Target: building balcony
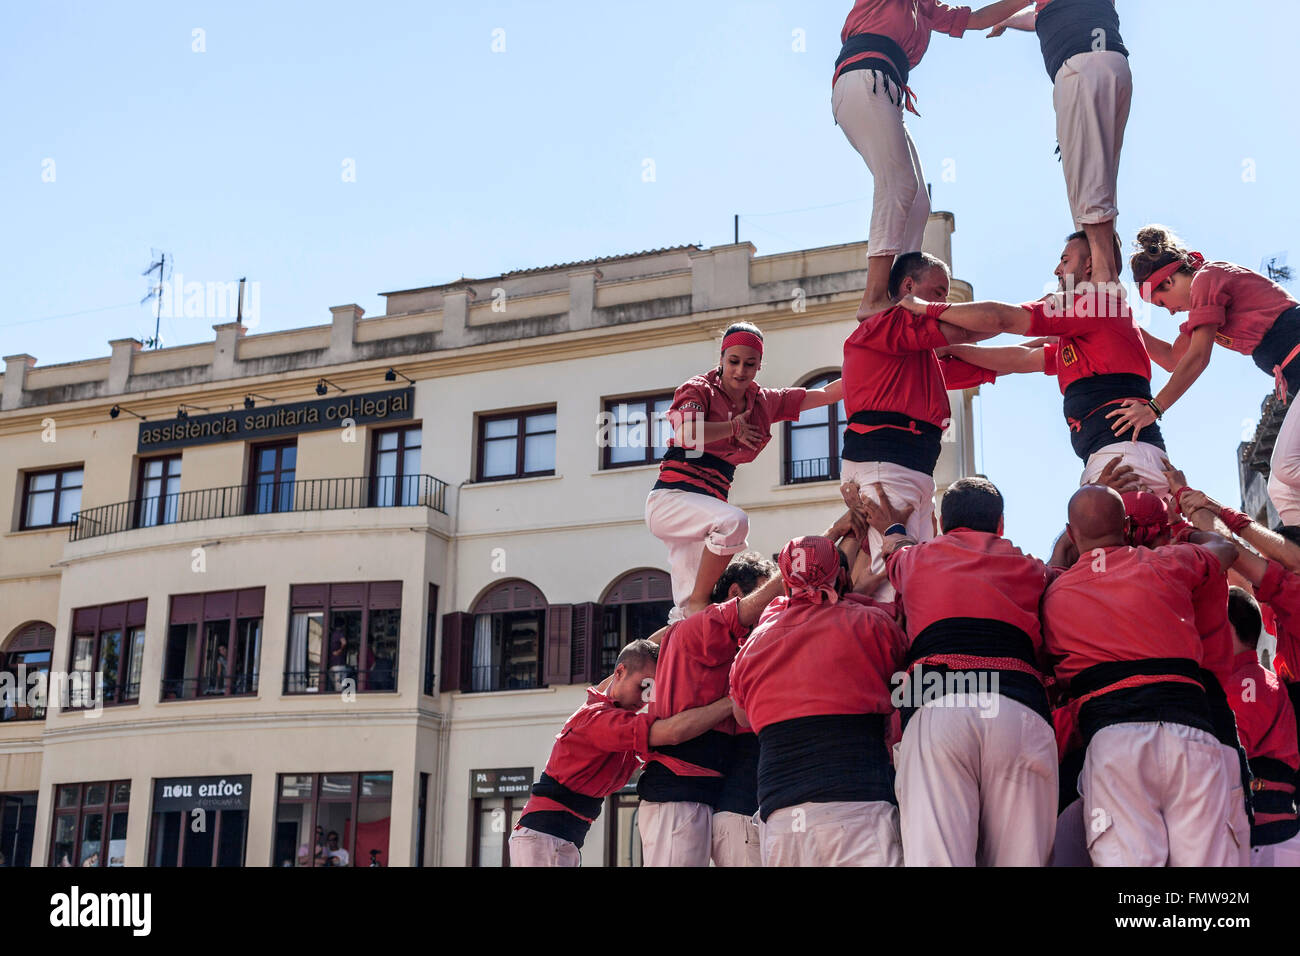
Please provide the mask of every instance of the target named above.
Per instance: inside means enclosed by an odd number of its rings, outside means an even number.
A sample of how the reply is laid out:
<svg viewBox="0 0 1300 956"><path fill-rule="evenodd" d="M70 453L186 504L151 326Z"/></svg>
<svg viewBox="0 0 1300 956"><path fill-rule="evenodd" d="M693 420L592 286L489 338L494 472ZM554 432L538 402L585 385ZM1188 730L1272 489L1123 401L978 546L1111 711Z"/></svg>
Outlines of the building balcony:
<svg viewBox="0 0 1300 956"><path fill-rule="evenodd" d="M191 490L159 497L138 498L76 512L70 527L69 540L73 542L162 526L222 519L375 508L418 507L446 515L447 483L430 475L413 475L400 478L389 476L346 477L273 482Z"/></svg>

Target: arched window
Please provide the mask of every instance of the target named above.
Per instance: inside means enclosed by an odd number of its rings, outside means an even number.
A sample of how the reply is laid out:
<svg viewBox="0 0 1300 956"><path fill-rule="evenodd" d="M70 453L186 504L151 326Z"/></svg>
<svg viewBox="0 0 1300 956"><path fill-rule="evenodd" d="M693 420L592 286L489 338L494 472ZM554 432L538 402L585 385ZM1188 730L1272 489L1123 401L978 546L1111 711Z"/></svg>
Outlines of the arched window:
<svg viewBox="0 0 1300 956"><path fill-rule="evenodd" d="M32 675L39 673L48 675L54 638L54 626L40 621L31 621L15 629L0 648L0 672L8 673L9 677L0 677L0 721L44 719L46 710L43 694L38 703L27 698L36 685Z"/></svg>
<svg viewBox="0 0 1300 956"><path fill-rule="evenodd" d="M602 601L601 630L597 673L603 676L613 672L619 653L624 646L632 641L648 637L666 624L668 615L673 605L669 574L657 569L639 569L622 575L608 588Z"/></svg>
<svg viewBox="0 0 1300 956"><path fill-rule="evenodd" d="M541 592L527 581L517 579L499 583L483 594L474 606L472 653L469 670L469 691L491 691L535 688L541 685L544 639L548 604Z"/></svg>
<svg viewBox="0 0 1300 956"><path fill-rule="evenodd" d="M782 484L790 484L837 479L840 475L840 453L847 421L843 400L834 405L805 410L796 421L787 423ZM803 388L813 389L825 387L840 376L833 373L821 373L802 384Z"/></svg>

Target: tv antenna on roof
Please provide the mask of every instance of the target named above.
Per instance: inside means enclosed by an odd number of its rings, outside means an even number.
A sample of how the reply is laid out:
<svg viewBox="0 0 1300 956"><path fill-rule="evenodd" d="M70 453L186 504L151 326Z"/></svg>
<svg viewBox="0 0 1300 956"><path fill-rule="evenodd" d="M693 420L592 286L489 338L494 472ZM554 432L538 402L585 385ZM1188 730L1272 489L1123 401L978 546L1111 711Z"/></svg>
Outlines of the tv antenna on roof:
<svg viewBox="0 0 1300 956"><path fill-rule="evenodd" d="M1265 259L1262 264L1262 271L1273 281L1280 284L1289 283L1294 277L1294 269L1286 264L1287 252L1282 252Z"/></svg>
<svg viewBox="0 0 1300 956"><path fill-rule="evenodd" d="M148 277L157 272L157 283L151 285L148 293L141 301L141 305L153 299L157 299L155 320L155 335L144 343L147 347L155 349L161 347L160 329L161 307L163 295L164 284L171 278L173 262L167 254L151 248L151 266L141 274Z"/></svg>

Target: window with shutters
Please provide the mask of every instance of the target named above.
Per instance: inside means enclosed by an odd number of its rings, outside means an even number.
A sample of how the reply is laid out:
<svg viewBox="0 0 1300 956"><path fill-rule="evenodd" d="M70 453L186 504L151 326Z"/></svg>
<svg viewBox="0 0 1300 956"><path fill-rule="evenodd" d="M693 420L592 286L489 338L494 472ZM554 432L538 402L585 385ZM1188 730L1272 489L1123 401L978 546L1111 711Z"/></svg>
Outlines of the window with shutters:
<svg viewBox="0 0 1300 956"><path fill-rule="evenodd" d="M402 589L401 581L294 585L291 589L292 607L283 692L287 694L362 692L393 692L397 687Z"/></svg>
<svg viewBox="0 0 1300 956"><path fill-rule="evenodd" d="M174 595L170 598L169 621L164 657L161 699L165 701L256 695L258 691L264 595L264 587L243 590Z"/></svg>
<svg viewBox="0 0 1300 956"><path fill-rule="evenodd" d="M548 604L540 591L528 582L515 580L500 583L482 596L473 609L473 629L469 649L466 675L468 680L459 688L463 691L480 692L537 688L542 685Z"/></svg>
<svg viewBox="0 0 1300 956"><path fill-rule="evenodd" d="M138 701L144 655L146 600L75 609L72 616L72 634L67 692L67 709L86 709Z"/></svg>
<svg viewBox="0 0 1300 956"><path fill-rule="evenodd" d="M847 423L843 400L834 405L804 410L796 421L785 423L785 453L782 484L791 484L838 479L840 474L840 452ZM834 373L823 373L812 377L800 386L809 389L823 388L840 376Z"/></svg>
<svg viewBox="0 0 1300 956"><path fill-rule="evenodd" d="M658 569L641 569L624 574L609 587L602 601L601 624L599 635L599 652L595 662L598 676L602 677L612 672L622 648L632 641L647 638L667 623L668 615L672 608L671 581L668 574ZM590 679L598 680L594 674Z"/></svg>
<svg viewBox="0 0 1300 956"><path fill-rule="evenodd" d="M0 721L29 720L43 720L46 713L46 697L54 635L54 627L46 622L34 621L17 627L0 647Z"/></svg>

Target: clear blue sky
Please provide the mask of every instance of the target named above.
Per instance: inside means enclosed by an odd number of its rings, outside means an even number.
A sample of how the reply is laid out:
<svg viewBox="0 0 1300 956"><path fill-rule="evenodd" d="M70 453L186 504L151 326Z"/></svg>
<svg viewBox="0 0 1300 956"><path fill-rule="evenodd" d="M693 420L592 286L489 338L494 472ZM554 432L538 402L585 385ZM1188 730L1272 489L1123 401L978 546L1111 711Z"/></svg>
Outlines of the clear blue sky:
<svg viewBox="0 0 1300 956"><path fill-rule="evenodd" d="M372 315L383 311L381 291L687 242L729 243L734 212L761 254L863 239L869 214L870 176L830 117L830 75L848 2L470 3L229 3L42 3L8 7L0 49L4 148L0 153L0 277L8 305L0 319L0 354L32 353L44 364L107 355L109 338L152 335L153 318L141 298L151 247L168 251L186 280L225 281L245 275L260 282L260 331L323 323L329 306L356 301ZM1168 222L1205 254L1258 268L1264 257L1300 248L1294 74L1300 5L1257 0L1118 1L1136 85L1120 176L1120 228L1126 242L1143 222ZM909 119L938 208L955 213L954 267L981 297L1021 301L1041 293L1070 224L1055 143L1050 84L1033 36L1016 32L992 41L976 33L959 40L937 35L912 79L922 117ZM984 389L980 464L1009 497L1008 535L1040 553L1050 545L1081 467L1070 451L1055 381L1023 375ZM1237 499L1235 449L1270 384L1248 359L1218 348L1209 371L1166 419L1169 450L1196 483L1229 500ZM166 344L209 340L212 320L164 319ZM1175 324L1163 313L1153 316L1153 331L1170 338ZM646 158L655 163L655 182L641 179ZM346 159L355 161L355 182L342 181ZM496 29L504 30L504 52L492 52ZM795 52L795 29L804 31L806 51Z"/></svg>

